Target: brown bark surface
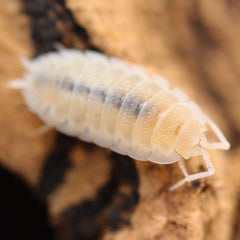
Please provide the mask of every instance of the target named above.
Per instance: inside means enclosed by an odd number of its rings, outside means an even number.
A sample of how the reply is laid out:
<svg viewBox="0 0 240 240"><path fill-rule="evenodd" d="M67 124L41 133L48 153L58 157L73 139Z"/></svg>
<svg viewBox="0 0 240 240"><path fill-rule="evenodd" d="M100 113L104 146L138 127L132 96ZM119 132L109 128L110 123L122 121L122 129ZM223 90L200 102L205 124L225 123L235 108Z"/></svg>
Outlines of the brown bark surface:
<svg viewBox="0 0 240 240"><path fill-rule="evenodd" d="M227 1L219 0L207 1L127 0L102 1L94 0L68 0L64 2L55 0L21 0L3 0L0 7L0 133L0 164L23 178L41 198L46 201L51 224L56 228L56 239L152 240L182 239L205 240L234 240L240 237L239 207L240 167L239 157L240 153L239 143L240 123L240 52L238 51L240 39L240 5L237 0ZM33 137L34 131L42 125L41 121L27 109L19 92L6 88L6 83L13 78L20 78L23 73L19 57L30 57L53 50L57 41L68 47L83 49L94 49L143 66L151 73L158 73L168 78L172 86L178 86L200 105L223 130L233 147L228 152L210 151L211 158L216 170L216 175L186 185L173 192L168 191L169 187L183 177L177 165L159 165L147 162L136 161L101 148L60 134L53 131L38 137ZM205 166L197 159L190 159L188 166L189 172L197 172Z"/></svg>

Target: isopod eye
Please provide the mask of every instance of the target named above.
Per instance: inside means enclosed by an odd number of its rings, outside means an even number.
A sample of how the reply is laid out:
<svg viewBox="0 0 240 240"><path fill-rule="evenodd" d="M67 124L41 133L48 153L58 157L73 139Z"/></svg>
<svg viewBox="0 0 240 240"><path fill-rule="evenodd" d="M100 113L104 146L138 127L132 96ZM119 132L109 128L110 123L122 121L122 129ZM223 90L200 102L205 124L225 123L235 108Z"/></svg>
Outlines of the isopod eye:
<svg viewBox="0 0 240 240"><path fill-rule="evenodd" d="M184 124L177 137L174 144L174 147L176 151L177 152L186 159L190 158L192 154L194 146L198 144L200 140L203 129L203 126L199 120L195 119L191 119L185 124Z"/></svg>

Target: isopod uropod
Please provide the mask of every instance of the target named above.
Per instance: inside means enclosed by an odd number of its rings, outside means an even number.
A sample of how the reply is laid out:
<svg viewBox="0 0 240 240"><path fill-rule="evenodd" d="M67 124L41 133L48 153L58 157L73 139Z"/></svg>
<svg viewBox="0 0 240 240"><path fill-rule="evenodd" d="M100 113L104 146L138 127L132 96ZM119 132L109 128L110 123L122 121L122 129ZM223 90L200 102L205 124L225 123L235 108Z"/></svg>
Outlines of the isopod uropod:
<svg viewBox="0 0 240 240"><path fill-rule="evenodd" d="M109 148L118 153L140 160L148 160L155 163L168 164L178 161L185 178L172 186L171 190L178 188L186 182L209 176L215 172L206 149L229 149L230 145L220 130L200 108L178 89L170 89L167 82L163 77L156 75L150 77L144 70L136 65L128 65L119 59L111 57L109 58L102 54L91 51L83 51L71 49L61 49L57 52L53 52L42 55L32 60L24 60L23 64L27 70L23 79L18 79L10 82L9 87L22 89L23 96L31 111L37 114L47 125L55 127L61 132L71 136L76 136L85 141L94 143L103 147ZM199 155L203 157L207 167L207 171L193 174L188 174L185 167L184 160ZM206 130L212 130L220 142L209 143L206 134Z"/></svg>

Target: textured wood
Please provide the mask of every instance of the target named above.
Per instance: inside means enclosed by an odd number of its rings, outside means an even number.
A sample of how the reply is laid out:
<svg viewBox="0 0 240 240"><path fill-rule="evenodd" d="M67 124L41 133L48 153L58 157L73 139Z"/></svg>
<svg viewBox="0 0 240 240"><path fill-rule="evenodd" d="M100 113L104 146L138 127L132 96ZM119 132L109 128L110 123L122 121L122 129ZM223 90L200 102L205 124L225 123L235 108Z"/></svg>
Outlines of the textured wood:
<svg viewBox="0 0 240 240"><path fill-rule="evenodd" d="M17 172L31 184L36 183L39 177L41 166L41 160L48 149L48 144L49 142L46 137L42 136L38 139L33 136L35 129L41 126L41 122L30 113L23 102L19 92L7 89L6 84L10 80L21 76L23 70L20 63L20 57L29 57L32 55L33 51L32 43L30 39L30 26L26 16L21 13L22 9L19 1L2 1L0 9L0 30L1 34L0 43L0 85L1 83L0 92L1 97L0 106L1 111L0 126L1 137L0 140L0 155L1 163L7 166L12 170Z"/></svg>
<svg viewBox="0 0 240 240"><path fill-rule="evenodd" d="M226 2L222 0L206 1L167 1L151 0L147 2L143 0L115 0L110 2L106 0L68 0L64 1L50 0L21 0L3 0L0 7L0 94L1 98L0 105L0 163L26 180L38 194L40 198L47 201L50 221L56 228L56 239L103 239L107 240L162 239L194 239L215 240L238 239L239 234L238 199L240 186L239 161L239 140L240 120L239 108L240 96L239 69L240 57L238 49L240 22L239 16L240 6L238 1ZM96 49L106 54L117 56L129 62L133 62L143 65L149 72L159 73L168 78L172 86L179 86L207 112L220 126L231 141L233 148L229 152L211 151L211 157L217 173L212 177L188 184L172 193L168 191L169 187L183 177L177 165L160 165L132 160L109 151L51 131L44 135L37 137L32 136L34 132L42 123L26 107L19 92L4 87L10 79L20 77L23 72L19 60L20 56L29 57L53 50L55 42L60 42L68 47ZM188 163L189 172L195 172L204 167L200 159L191 159Z"/></svg>

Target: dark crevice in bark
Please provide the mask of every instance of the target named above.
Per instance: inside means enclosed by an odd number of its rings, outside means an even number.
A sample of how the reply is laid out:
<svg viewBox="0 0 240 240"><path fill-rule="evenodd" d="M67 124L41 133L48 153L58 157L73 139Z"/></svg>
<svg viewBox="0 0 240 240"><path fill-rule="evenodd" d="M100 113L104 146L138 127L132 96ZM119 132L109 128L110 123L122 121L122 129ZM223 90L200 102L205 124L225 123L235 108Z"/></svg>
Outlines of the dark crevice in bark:
<svg viewBox="0 0 240 240"><path fill-rule="evenodd" d="M90 43L90 39L85 29L78 25L75 21L71 13L67 8L64 0L22 0L24 7L24 12L30 17L31 21L32 36L33 42L35 46L35 55L37 55L51 51L55 49L55 44L60 43L68 48L73 47L80 45L84 48L98 50Z"/></svg>
<svg viewBox="0 0 240 240"><path fill-rule="evenodd" d="M139 182L137 171L133 160L127 157L114 153L112 153L112 158L111 160L113 165L110 179L108 181L97 193L95 199L88 199L68 208L62 213L61 218L62 226L59 235L59 239L87 240L100 239L106 231L116 231L126 226L130 226L130 217L139 200L138 188Z"/></svg>
<svg viewBox="0 0 240 240"><path fill-rule="evenodd" d="M0 167L0 187L1 191L0 206L0 239L16 239L16 235L19 238L33 240L53 240L53 231L48 223L46 205L38 199L35 194L19 176L8 171L2 167Z"/></svg>
<svg viewBox="0 0 240 240"><path fill-rule="evenodd" d="M54 145L46 159L41 173L41 177L40 177L38 189L41 195L45 197L55 191L57 187L63 183L66 171L70 168L71 164L70 158L70 154L74 146L75 141L77 140L74 138L68 137L62 134L58 134L56 141Z"/></svg>

